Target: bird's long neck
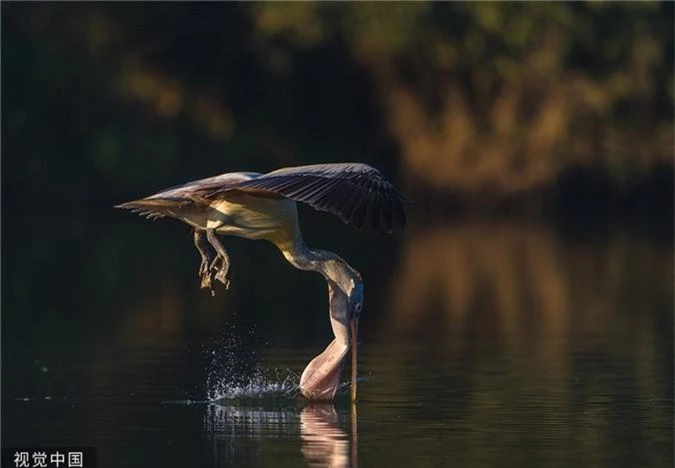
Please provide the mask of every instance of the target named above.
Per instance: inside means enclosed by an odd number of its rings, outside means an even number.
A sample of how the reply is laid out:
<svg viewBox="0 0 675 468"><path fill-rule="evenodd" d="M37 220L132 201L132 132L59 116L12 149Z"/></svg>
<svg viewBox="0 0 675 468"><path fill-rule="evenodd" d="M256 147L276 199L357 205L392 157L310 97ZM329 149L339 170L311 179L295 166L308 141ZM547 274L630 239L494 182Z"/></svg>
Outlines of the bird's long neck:
<svg viewBox="0 0 675 468"><path fill-rule="evenodd" d="M350 346L352 347L352 398L355 399L356 383L356 351L358 318L363 306L363 286L361 275L336 254L318 249L308 249L301 240L293 243L288 249L282 249L285 258L298 269L320 272L328 283L330 319L335 338L322 353L317 356L310 362L301 375L300 384L301 393L307 398L315 400L332 400L337 390L343 363Z"/></svg>
<svg viewBox="0 0 675 468"><path fill-rule="evenodd" d="M281 250L285 257L292 265L299 269L318 272L322 274L327 281L334 284L348 296L353 296L355 288L361 285L362 279L360 273L339 256L329 251L308 248L301 239L290 247L292 248Z"/></svg>

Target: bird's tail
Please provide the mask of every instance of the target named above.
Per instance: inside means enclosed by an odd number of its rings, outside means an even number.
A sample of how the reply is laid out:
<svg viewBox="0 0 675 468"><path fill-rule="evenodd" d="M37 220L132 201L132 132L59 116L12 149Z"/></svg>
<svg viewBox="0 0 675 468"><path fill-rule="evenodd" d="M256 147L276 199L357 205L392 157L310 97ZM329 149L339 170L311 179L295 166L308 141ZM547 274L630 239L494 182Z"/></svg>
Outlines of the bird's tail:
<svg viewBox="0 0 675 468"><path fill-rule="evenodd" d="M133 212L146 217L149 219L158 219L167 216L171 216L171 209L177 208L180 204L176 200L162 199L154 199L146 198L116 205L113 207L131 210Z"/></svg>

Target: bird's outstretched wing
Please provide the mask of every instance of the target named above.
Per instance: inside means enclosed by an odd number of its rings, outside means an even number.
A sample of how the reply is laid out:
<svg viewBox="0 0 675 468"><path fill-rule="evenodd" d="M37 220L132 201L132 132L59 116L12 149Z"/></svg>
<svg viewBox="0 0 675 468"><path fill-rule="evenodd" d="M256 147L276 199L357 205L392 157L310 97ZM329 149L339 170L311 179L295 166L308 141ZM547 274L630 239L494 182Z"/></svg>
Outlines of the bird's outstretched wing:
<svg viewBox="0 0 675 468"><path fill-rule="evenodd" d="M290 199L308 204L318 210L331 212L339 217L343 222L351 224L360 229L366 224L373 230L390 232L405 225L406 219L402 204L407 199L401 195L391 183L383 177L379 171L367 165L358 163L343 163L339 164L324 164L303 166L280 169L263 175L236 183L220 186L216 183L196 190L202 197L209 198L226 197L228 192L233 190L282 196Z"/></svg>

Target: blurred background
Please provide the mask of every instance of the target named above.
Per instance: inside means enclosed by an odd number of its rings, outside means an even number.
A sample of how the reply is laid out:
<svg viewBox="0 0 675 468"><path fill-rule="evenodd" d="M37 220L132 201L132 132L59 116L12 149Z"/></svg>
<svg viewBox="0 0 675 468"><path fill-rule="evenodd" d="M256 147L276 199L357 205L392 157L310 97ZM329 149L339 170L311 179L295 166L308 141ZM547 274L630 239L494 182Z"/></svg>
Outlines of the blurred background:
<svg viewBox="0 0 675 468"><path fill-rule="evenodd" d="M4 158L5 206L23 205L46 194L69 210L92 209L188 178L239 169L266 171L280 166L327 161L365 161L381 168L417 198L430 193L442 199L428 204L490 206L500 211L506 202L546 209L554 201L579 209L595 205L672 212L673 124L673 6L667 3L480 3L454 4L419 2L387 5L330 3L172 4L8 5L4 7L4 151L17 157Z"/></svg>
<svg viewBox="0 0 675 468"><path fill-rule="evenodd" d="M672 462L673 418L674 4L646 2L502 3L422 3L409 3L2 3L2 278L3 444L94 444L115 467L151 462L173 467L203 455L212 466L296 464L311 459L297 432L303 415L323 417L331 412L250 412L233 422L230 411L216 411L227 423L213 424L214 410L160 405L165 400L204 399L215 367L203 348L225 354L218 371L244 382L257 369L285 369L294 375L331 339L323 279L290 268L270 244L224 239L232 257L232 288L213 297L198 290L198 256L180 222L149 222L110 207L186 181L239 170L263 172L286 166L328 162L365 162L378 168L415 202L408 206L409 227L393 237L356 232L328 215L300 208L307 244L337 252L363 273L366 281L366 310L362 325L364 383L358 452L364 466L400 464L415 466L582 463L589 466L665 466Z"/></svg>

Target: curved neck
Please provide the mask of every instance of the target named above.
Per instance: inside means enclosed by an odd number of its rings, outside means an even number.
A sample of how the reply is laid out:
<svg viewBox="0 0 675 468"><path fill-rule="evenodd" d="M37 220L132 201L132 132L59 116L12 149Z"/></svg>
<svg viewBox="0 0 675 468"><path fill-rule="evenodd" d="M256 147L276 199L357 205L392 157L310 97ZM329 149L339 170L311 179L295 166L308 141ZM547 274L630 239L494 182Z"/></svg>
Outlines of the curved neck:
<svg viewBox="0 0 675 468"><path fill-rule="evenodd" d="M339 256L331 252L323 250L308 248L301 240L292 245L290 249L286 249L282 250L284 257L294 266L299 269L318 272L322 274L327 281L334 284L343 292L350 297L355 293L355 289L363 282L360 273L352 267Z"/></svg>
<svg viewBox="0 0 675 468"><path fill-rule="evenodd" d="M329 296L329 314L335 338L327 348L310 362L301 375L300 388L303 395L310 399L325 399L332 400L338 387L343 362L350 345L352 346L352 398L355 399L356 383L356 351L358 318L363 308L363 286L361 275L336 254L321 250L307 248L300 238L288 247L281 250L286 259L297 268L321 273L327 281Z"/></svg>

